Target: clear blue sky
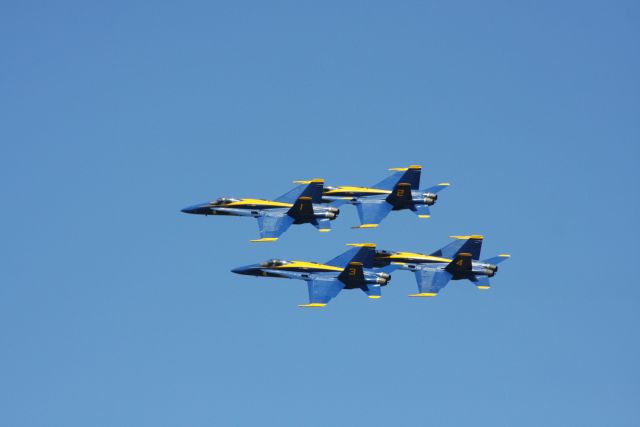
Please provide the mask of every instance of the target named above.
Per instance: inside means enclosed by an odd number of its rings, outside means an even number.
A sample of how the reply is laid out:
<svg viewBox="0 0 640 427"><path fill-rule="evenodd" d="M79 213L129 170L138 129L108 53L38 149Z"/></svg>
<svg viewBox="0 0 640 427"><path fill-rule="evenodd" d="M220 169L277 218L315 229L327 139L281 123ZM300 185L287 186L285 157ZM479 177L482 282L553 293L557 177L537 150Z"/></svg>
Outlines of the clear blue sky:
<svg viewBox="0 0 640 427"><path fill-rule="evenodd" d="M0 176L3 182L0 251L0 426L186 426L239 425L637 426L640 422L640 289L638 276L640 121L639 5L635 2L372 2L24 2L0 6ZM229 269L275 256L324 261L345 250L344 243L370 241L385 249L431 251L447 243L449 234L484 233L484 255L511 253L488 292L479 292L469 282L453 282L433 301L405 297L416 289L412 274L396 273L382 300L370 301L360 292L344 292L324 310L310 311L296 307L307 300L304 282L236 276ZM223 195L274 197L290 189L292 180L322 177L332 184L372 184L385 177L387 167L423 164L423 184L452 181L425 222L404 211L391 215L378 230L350 230L357 222L355 210L346 206L332 233L319 233L309 226L293 227L278 244L249 244L257 235L256 221L239 218L204 218L180 214L181 207Z"/></svg>

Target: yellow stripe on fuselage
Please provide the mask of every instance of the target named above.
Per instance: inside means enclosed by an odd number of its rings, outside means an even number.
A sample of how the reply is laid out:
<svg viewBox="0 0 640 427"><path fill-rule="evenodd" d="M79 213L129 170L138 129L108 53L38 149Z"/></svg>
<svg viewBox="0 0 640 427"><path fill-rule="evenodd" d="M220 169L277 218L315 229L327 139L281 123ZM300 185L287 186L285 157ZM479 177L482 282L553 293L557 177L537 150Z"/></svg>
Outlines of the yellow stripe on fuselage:
<svg viewBox="0 0 640 427"><path fill-rule="evenodd" d="M307 271L311 270L326 271L343 271L343 268L318 263L303 261L292 261L287 264L281 265L283 266L272 267L272 269L278 269L300 271Z"/></svg>
<svg viewBox="0 0 640 427"><path fill-rule="evenodd" d="M221 206L219 207L248 208L257 208L280 207L292 207L293 205L289 203L270 201L272 200L254 199L247 198Z"/></svg>
<svg viewBox="0 0 640 427"><path fill-rule="evenodd" d="M323 194L328 195L340 195L345 194L350 195L358 193L366 194L371 195L375 195L390 194L392 191L373 188L364 187L348 186L342 186L327 191Z"/></svg>
<svg viewBox="0 0 640 427"><path fill-rule="evenodd" d="M405 260L411 262L438 262L449 263L453 260L446 258L438 257L424 254L404 252L397 252L392 254L387 258L391 260Z"/></svg>

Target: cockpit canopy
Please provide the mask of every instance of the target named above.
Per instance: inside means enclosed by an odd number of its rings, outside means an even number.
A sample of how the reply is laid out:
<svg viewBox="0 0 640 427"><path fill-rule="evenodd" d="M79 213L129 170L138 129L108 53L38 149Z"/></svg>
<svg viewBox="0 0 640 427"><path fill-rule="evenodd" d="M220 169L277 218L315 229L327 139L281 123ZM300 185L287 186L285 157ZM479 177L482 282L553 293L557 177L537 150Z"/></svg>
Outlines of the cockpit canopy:
<svg viewBox="0 0 640 427"><path fill-rule="evenodd" d="M211 203L211 205L216 206L220 206L229 204L233 202L238 202L239 200L240 199L221 197L223 198L219 198Z"/></svg>
<svg viewBox="0 0 640 427"><path fill-rule="evenodd" d="M269 260L264 262L260 264L261 267L265 267L269 268L273 267L277 267L291 263L290 262L290 261L275 259L271 259Z"/></svg>

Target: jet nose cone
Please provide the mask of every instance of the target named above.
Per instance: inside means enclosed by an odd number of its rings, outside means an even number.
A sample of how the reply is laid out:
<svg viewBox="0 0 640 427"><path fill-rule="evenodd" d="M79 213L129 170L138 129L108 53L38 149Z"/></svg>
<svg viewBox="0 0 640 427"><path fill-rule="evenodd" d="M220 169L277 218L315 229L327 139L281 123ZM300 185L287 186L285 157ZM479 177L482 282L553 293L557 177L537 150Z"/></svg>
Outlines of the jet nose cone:
<svg viewBox="0 0 640 427"><path fill-rule="evenodd" d="M237 274L241 274L245 275L250 274L251 268L254 266L250 265L248 266L243 266L237 267L231 270L233 273Z"/></svg>
<svg viewBox="0 0 640 427"><path fill-rule="evenodd" d="M203 204L199 204L186 207L182 209L181 208L181 212L189 214L206 214L206 213L208 209L208 204L204 203Z"/></svg>

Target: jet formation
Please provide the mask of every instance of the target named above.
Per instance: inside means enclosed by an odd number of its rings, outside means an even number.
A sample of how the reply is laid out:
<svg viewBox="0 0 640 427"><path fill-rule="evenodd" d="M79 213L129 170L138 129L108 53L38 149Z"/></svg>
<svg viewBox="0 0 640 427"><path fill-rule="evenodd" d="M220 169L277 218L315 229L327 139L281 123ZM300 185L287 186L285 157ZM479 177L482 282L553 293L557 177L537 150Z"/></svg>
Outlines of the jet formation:
<svg viewBox="0 0 640 427"><path fill-rule="evenodd" d="M353 243L351 249L324 263L305 261L275 259L234 268L233 273L252 276L297 279L307 282L309 301L299 307L324 307L343 290L359 289L371 299L379 299L382 295L381 288L390 284L392 271L408 271L414 273L418 290L409 297L434 297L452 281L468 280L482 291L490 288L490 280L498 271L498 264L509 258L508 253L481 260L483 235L453 235L454 241L429 254L404 251L378 250L374 243ZM257 218L260 237L250 242L275 242L293 225L309 223L322 232L331 231L331 222L340 215L340 206L351 204L356 207L361 224L351 228L364 229L376 228L391 211L410 210L420 218L430 218L430 208L438 199L438 193L451 184L443 182L420 190L421 166L412 165L405 168L392 168L393 174L371 187L353 186L326 186L323 178L294 182L297 187L274 199L222 197L210 202L196 204L182 209L184 213L203 215L247 216Z"/></svg>
<svg viewBox="0 0 640 427"><path fill-rule="evenodd" d="M430 207L439 199L437 193L451 184L444 182L419 191L421 170L421 166L413 165L406 168L392 168L393 174L372 187L350 186L325 186L324 179L315 179L304 181L294 181L298 186L274 200L251 198L222 197L210 202L201 203L181 209L183 213L203 215L249 216L257 219L261 237L250 242L274 242L294 224L312 224L321 232L331 231L331 222L337 218L340 212L339 206L349 203L356 206L361 224L352 228L376 228L391 211L406 210L414 211L420 219L431 217Z"/></svg>

